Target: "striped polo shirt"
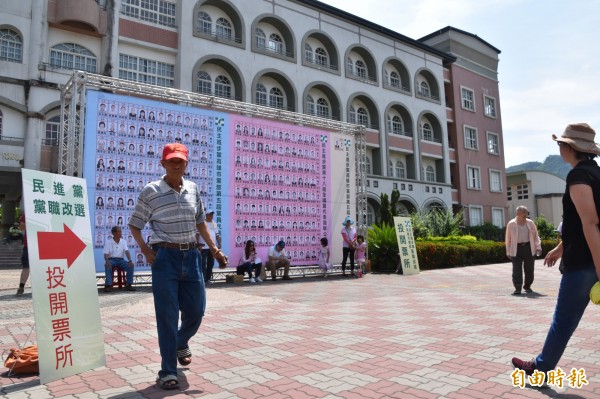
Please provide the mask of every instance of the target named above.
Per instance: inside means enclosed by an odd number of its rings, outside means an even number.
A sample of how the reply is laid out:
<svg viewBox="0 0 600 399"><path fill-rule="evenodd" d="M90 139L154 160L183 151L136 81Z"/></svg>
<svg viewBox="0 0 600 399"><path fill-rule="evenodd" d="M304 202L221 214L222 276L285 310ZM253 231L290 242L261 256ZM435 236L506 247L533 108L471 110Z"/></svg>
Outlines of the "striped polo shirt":
<svg viewBox="0 0 600 399"><path fill-rule="evenodd" d="M135 209L129 220L128 224L141 230L148 223L152 230L150 244L161 242L178 243L187 243L196 242L197 224L203 223L205 219L205 211L196 183L182 178L183 184L180 192L175 191L165 182L165 175L160 180L151 182L144 187L139 196Z"/></svg>

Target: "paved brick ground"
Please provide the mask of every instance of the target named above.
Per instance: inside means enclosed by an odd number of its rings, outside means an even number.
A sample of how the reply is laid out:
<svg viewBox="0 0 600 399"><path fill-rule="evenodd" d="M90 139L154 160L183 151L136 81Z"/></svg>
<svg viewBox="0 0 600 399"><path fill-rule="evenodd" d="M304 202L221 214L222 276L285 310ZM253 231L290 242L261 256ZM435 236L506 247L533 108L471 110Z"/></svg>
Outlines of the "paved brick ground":
<svg viewBox="0 0 600 399"><path fill-rule="evenodd" d="M252 285L213 284L207 289L208 309L201 329L191 343L195 361L188 367L180 368L180 390L164 392L153 385L159 362L151 293L149 287L143 287L135 293L116 292L100 295L107 359L107 366L43 386L35 376L12 379L0 375L0 394L10 398L196 398L453 398L600 398L600 307L589 307L559 366L568 374L571 368L584 368L589 384L578 388L567 387L519 388L512 386L510 359L515 354L529 359L541 348L552 314L560 274L557 270L544 268L538 263L534 286L535 294L511 297L510 263L423 272L416 276L368 275L361 279L311 277ZM14 295L19 270L0 270L0 351L25 340L33 322L30 293L18 299Z"/></svg>

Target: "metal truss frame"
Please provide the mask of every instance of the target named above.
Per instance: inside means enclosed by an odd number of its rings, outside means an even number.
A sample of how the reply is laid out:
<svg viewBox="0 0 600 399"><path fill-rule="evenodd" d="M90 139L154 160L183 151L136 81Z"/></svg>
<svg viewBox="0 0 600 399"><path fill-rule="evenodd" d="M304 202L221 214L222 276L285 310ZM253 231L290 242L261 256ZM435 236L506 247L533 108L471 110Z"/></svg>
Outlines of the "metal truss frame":
<svg viewBox="0 0 600 399"><path fill-rule="evenodd" d="M349 135L355 138L356 189L357 205L357 228L366 236L366 219L367 203L366 180L366 146L365 127L344 122L274 108L191 92L136 82L76 70L61 91L61 120L59 140L59 174L82 177L83 141L87 89L94 89L110 93L141 97L159 101L204 108L291 123L297 125L314 127Z"/></svg>

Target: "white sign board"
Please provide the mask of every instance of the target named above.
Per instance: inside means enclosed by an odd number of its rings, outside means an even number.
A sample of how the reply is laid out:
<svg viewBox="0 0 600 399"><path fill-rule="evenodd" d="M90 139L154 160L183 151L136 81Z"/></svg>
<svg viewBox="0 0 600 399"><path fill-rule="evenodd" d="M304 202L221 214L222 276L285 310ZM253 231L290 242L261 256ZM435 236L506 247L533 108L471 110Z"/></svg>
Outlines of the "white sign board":
<svg viewBox="0 0 600 399"><path fill-rule="evenodd" d="M403 274L405 275L418 274L420 270L417 255L411 220L409 217L394 217L394 222L402 268Z"/></svg>
<svg viewBox="0 0 600 399"><path fill-rule="evenodd" d="M105 365L103 338L95 273L86 183L84 179L26 169L22 169L24 207L28 250L30 267L37 341L39 353L40 377L42 384L63 378Z"/></svg>

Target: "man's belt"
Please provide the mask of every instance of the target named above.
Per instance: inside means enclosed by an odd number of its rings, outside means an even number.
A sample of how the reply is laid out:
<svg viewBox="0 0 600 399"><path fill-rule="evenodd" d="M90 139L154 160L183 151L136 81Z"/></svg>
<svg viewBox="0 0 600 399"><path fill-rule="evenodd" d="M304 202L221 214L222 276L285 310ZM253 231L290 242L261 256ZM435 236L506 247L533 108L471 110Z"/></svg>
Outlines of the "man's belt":
<svg viewBox="0 0 600 399"><path fill-rule="evenodd" d="M173 249L177 249L183 251L192 250L190 249L195 249L199 246L196 242L182 243L177 243L160 242L158 243L152 244L155 245L159 247Z"/></svg>

